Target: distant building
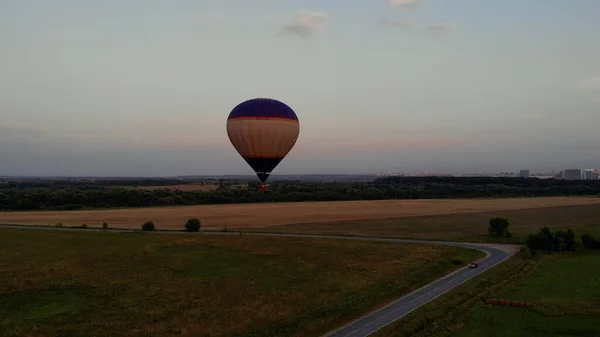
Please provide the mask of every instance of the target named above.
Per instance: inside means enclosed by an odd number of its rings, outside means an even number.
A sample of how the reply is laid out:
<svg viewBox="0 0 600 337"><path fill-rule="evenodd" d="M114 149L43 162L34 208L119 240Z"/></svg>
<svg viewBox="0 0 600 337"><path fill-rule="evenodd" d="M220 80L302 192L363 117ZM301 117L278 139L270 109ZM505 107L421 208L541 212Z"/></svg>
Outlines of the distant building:
<svg viewBox="0 0 600 337"><path fill-rule="evenodd" d="M597 180L598 178L598 174L596 170L594 169L585 169L583 170L582 171L582 179L587 180Z"/></svg>
<svg viewBox="0 0 600 337"><path fill-rule="evenodd" d="M563 174L563 178L566 180L580 180L583 178L581 169L565 169Z"/></svg>
<svg viewBox="0 0 600 337"><path fill-rule="evenodd" d="M529 178L530 175L530 171L528 170L520 170L519 175L519 177L524 178Z"/></svg>

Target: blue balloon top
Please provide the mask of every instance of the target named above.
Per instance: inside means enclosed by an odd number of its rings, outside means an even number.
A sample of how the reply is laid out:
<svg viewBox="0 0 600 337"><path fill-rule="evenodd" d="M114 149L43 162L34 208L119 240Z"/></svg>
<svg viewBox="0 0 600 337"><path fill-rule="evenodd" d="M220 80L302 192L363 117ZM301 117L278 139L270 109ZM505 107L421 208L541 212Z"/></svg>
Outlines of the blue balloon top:
<svg viewBox="0 0 600 337"><path fill-rule="evenodd" d="M281 118L297 120L298 119L294 111L287 105L277 100L266 98L254 98L241 103L234 108L229 115L228 119L251 117L264 117Z"/></svg>

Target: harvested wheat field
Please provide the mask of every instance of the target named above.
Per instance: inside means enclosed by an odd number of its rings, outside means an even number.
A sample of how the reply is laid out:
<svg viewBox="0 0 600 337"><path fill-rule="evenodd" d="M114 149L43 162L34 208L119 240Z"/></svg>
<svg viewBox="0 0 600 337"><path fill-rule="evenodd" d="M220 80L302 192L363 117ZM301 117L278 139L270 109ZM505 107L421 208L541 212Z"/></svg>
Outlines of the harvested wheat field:
<svg viewBox="0 0 600 337"><path fill-rule="evenodd" d="M578 205L600 204L600 197L542 197L538 198L462 199L398 200L283 203L216 205L162 207L103 210L0 212L0 224L9 224L46 225L61 222L65 225L80 225L97 226L106 221L110 227L129 228L138 228L146 221L153 221L158 229L182 229L184 222L193 217L201 219L203 228L210 229L220 229L224 227L253 228L285 224L347 220L372 219L495 211Z"/></svg>

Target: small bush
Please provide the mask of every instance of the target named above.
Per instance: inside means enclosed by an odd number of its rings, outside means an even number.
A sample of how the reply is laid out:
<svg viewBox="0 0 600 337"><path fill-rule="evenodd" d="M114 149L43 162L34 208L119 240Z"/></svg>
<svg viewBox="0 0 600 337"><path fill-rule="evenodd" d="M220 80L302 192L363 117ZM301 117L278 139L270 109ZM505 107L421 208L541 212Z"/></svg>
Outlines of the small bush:
<svg viewBox="0 0 600 337"><path fill-rule="evenodd" d="M145 231L153 231L155 230L155 226L152 221L148 221L142 225L142 230Z"/></svg>
<svg viewBox="0 0 600 337"><path fill-rule="evenodd" d="M108 228L108 224L105 222L103 222L102 225L102 229L107 229Z"/></svg>
<svg viewBox="0 0 600 337"><path fill-rule="evenodd" d="M509 223L508 219L498 217L500 218L493 218L489 220L489 224L488 231L490 235L494 235L498 237L502 237L507 236L508 231Z"/></svg>
<svg viewBox="0 0 600 337"><path fill-rule="evenodd" d="M533 254L534 255L531 249L526 245L520 247L520 252L523 256L524 259L529 259L533 258Z"/></svg>
<svg viewBox="0 0 600 337"><path fill-rule="evenodd" d="M201 223L199 219L195 218L194 218L186 221L185 228L187 232L197 232L199 231L201 227Z"/></svg>
<svg viewBox="0 0 600 337"><path fill-rule="evenodd" d="M596 239L592 236L588 234L585 234L581 235L581 240L583 244L586 249L600 249L600 241Z"/></svg>

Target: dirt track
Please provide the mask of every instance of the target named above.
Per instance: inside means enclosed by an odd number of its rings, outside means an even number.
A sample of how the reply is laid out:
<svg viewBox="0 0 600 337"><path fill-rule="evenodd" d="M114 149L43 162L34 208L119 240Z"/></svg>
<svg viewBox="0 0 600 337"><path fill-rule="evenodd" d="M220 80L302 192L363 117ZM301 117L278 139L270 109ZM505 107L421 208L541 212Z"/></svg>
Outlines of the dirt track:
<svg viewBox="0 0 600 337"><path fill-rule="evenodd" d="M0 224L54 224L61 221L64 225L75 225L86 224L90 226L98 226L105 221L112 227L129 228L139 228L144 221L152 220L158 228L167 229L182 228L186 219L194 217L201 219L204 228L220 229L225 226L232 227L261 227L293 223L380 218L385 218L477 212L577 205L600 204L600 198L592 197L548 197L542 198L476 199L465 199L397 200L285 203L254 204L185 206L181 207L163 207L128 209L81 211L45 211L23 212L0 212Z"/></svg>

